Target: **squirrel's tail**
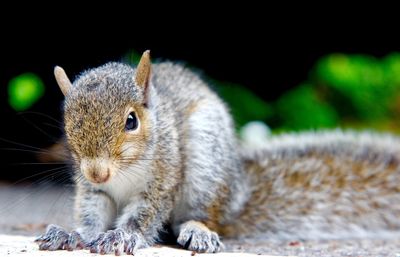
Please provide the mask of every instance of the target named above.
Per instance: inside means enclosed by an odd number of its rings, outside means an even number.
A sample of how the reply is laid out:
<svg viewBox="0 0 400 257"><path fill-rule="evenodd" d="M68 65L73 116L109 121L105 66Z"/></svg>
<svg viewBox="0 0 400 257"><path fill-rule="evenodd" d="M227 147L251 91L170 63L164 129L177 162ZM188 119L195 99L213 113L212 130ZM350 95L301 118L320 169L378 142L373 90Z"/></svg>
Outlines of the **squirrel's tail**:
<svg viewBox="0 0 400 257"><path fill-rule="evenodd" d="M242 153L245 168L251 180L251 195L241 213L229 224L221 228L221 234L230 237L252 235L259 233L267 234L269 238L302 238L315 239L377 236L400 232L400 138L383 134L332 131L330 132L307 133L281 136L271 139L271 145L257 150L246 149Z"/></svg>

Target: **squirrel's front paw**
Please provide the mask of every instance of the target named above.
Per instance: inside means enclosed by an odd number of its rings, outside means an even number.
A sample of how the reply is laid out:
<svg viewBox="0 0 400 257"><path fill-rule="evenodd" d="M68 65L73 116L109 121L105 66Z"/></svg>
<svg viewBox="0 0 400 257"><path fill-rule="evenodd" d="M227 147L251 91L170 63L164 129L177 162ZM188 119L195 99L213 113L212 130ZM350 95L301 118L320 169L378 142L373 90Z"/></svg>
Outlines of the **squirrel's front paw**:
<svg viewBox="0 0 400 257"><path fill-rule="evenodd" d="M204 253L204 252L209 253L215 253L221 251L223 245L220 241L219 237L216 232L211 231L203 224L199 222L195 221L189 221L181 225L180 230L179 236L177 242L185 248L194 251Z"/></svg>
<svg viewBox="0 0 400 257"><path fill-rule="evenodd" d="M114 230L110 230L105 233L101 233L95 240L88 244L91 253L98 253L102 254L115 253L115 255L119 255L123 252L126 252L128 254L133 254L138 249L143 248L148 246L143 236L137 233L130 234L126 233L123 229L116 229Z"/></svg>
<svg viewBox="0 0 400 257"><path fill-rule="evenodd" d="M49 250L51 251L65 249L70 251L76 249L82 249L86 246L82 238L78 232L74 231L72 233L68 233L67 231L60 227L52 224L47 227L46 233L37 238L35 242L39 244L39 250Z"/></svg>

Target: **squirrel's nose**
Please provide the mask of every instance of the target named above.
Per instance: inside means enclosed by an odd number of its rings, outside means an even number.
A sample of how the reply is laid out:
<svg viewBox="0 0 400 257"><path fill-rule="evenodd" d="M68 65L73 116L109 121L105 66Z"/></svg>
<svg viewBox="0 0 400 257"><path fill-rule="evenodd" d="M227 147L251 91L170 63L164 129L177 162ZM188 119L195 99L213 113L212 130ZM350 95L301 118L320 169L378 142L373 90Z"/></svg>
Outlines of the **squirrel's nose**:
<svg viewBox="0 0 400 257"><path fill-rule="evenodd" d="M91 169L88 173L87 179L92 182L95 183L103 183L107 182L110 176L110 172L109 169L104 170L106 171L101 171L97 169Z"/></svg>
<svg viewBox="0 0 400 257"><path fill-rule="evenodd" d="M100 165L100 163L93 161L88 161L86 160L81 162L81 171L85 178L89 181L97 184L104 183L108 181L110 177L110 168L105 165Z"/></svg>

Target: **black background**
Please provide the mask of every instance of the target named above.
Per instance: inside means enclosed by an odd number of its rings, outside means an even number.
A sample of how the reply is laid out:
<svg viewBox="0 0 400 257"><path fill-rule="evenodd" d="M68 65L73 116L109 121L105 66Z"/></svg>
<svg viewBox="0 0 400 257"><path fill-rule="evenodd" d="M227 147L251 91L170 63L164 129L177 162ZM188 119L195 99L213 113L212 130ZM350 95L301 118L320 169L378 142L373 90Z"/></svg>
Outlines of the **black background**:
<svg viewBox="0 0 400 257"><path fill-rule="evenodd" d="M29 149L28 147L4 141L8 140L40 148L48 146L61 135L61 131L43 124L48 123L57 124L40 115L27 113L17 114L7 103L7 83L13 77L25 72L34 72L42 78L46 86L46 94L31 110L54 118L61 122L61 108L62 95L53 77L53 69L56 64L62 66L72 80L80 71L111 61L117 61L131 49L141 52L149 48L153 58L160 58L184 61L199 68L212 78L241 84L249 88L262 98L271 101L280 96L284 91L297 85L307 79L309 70L321 56L334 52L370 54L379 58L395 51L400 51L400 41L397 37L397 30L390 27L394 23L377 24L375 15L343 21L341 13L327 16L321 10L318 17L308 14L309 23L302 23L302 15L285 17L265 18L266 14L246 12L250 18L244 18L244 11L236 16L210 18L205 14L190 18L172 14L154 22L154 14L146 19L134 17L112 23L107 22L104 16L90 19L75 26L62 26L58 24L59 19L70 20L75 16L54 17L38 24L27 18L21 25L11 26L5 21L2 26L2 45L0 49L0 112L1 116L0 135L0 155L1 167L0 178L13 180L34 174L44 169L41 165L22 164L36 162L34 153L10 149L8 148ZM39 131L35 126L42 128L46 133ZM46 25L51 24L57 26L53 29Z"/></svg>

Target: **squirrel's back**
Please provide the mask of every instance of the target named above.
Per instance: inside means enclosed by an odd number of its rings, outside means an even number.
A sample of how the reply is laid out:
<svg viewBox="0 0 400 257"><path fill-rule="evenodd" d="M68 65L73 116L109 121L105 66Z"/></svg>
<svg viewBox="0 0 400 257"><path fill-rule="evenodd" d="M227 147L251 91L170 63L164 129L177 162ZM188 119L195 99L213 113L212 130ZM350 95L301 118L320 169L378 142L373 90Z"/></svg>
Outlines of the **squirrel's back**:
<svg viewBox="0 0 400 257"><path fill-rule="evenodd" d="M152 81L156 91L159 95L161 100L173 110L174 114L181 118L176 120L182 120L196 110L198 105L212 105L216 107L224 106L225 109L225 105L213 91L209 87L209 86L199 74L178 63L168 62L162 62L153 64L152 77Z"/></svg>
<svg viewBox="0 0 400 257"><path fill-rule="evenodd" d="M344 132L339 131L300 133L272 137L262 149L245 149L242 154L246 170L252 179L252 196L235 224L226 228L225 234L251 235L253 231L266 232L269 238L305 238L312 239L358 237L389 235L400 230L400 139L394 136L364 132Z"/></svg>
<svg viewBox="0 0 400 257"><path fill-rule="evenodd" d="M170 98L174 99L185 100L189 101L198 100L209 96L210 91L208 83L206 84L199 74L193 71L178 63L166 61L153 64L152 69L152 80L153 84L158 92L161 92L161 94L167 94Z"/></svg>

